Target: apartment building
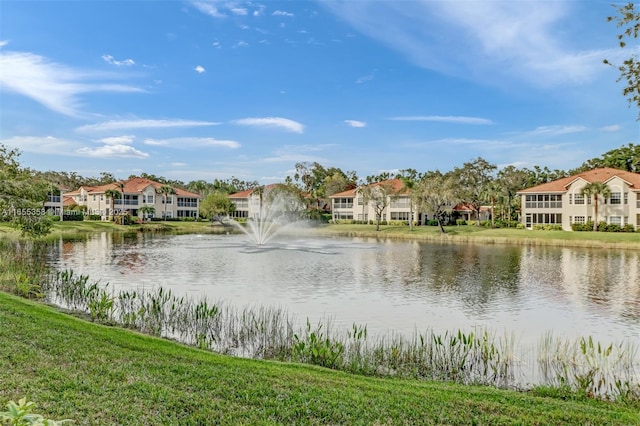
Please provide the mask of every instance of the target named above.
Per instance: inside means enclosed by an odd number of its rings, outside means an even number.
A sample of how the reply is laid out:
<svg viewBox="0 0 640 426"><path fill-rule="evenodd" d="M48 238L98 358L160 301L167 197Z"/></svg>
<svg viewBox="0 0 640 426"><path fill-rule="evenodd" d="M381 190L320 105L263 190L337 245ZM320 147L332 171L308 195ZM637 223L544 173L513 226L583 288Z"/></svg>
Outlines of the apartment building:
<svg viewBox="0 0 640 426"><path fill-rule="evenodd" d="M91 186L81 187L74 191L64 194L68 197L71 197L76 204L86 207L88 214L100 215L104 221L115 215L126 212L133 216L143 216L149 218L197 218L200 199L201 195L177 188L173 188L173 194L162 193L162 189L166 185L148 179L136 177L128 180L100 186ZM114 198L109 196L109 190L114 190L125 195ZM152 207L154 211L139 214L142 207Z"/></svg>
<svg viewBox="0 0 640 426"><path fill-rule="evenodd" d="M571 230L572 223L601 222L623 226L632 224L636 229L640 228L640 174L609 168L598 168L519 191L522 201L521 209L523 222L526 228L531 229L536 225L561 225L563 230ZM586 185L595 182L603 182L609 189L610 194L606 197L598 195L598 213L596 218L595 205L592 197L586 197L582 191Z"/></svg>

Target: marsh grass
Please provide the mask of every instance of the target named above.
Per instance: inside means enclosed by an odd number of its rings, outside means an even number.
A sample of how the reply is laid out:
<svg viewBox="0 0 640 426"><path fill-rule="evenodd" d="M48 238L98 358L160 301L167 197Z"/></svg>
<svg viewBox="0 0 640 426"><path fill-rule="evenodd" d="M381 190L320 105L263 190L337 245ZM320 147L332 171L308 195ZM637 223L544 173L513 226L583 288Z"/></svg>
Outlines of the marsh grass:
<svg viewBox="0 0 640 426"><path fill-rule="evenodd" d="M210 351L248 358L302 362L363 375L388 376L448 381L467 384L482 384L505 388L521 387L522 365L513 334L498 335L488 330L463 331L439 333L429 329L409 336L399 334L369 335L366 326L354 324L350 330L334 329L330 320L324 319L313 325L308 319L303 327L282 308L254 306L234 307L222 301L196 300L159 288L149 291L113 291L109 286L69 270L50 272L44 265L44 250L37 244L0 240L0 286L5 291L29 298L42 298L87 316L91 321L125 327L156 336L172 339ZM631 343L603 345L589 337L572 341L547 334L541 339L537 349L536 361L540 372L537 386L571 390L592 398L640 401L640 387L638 348Z"/></svg>
<svg viewBox="0 0 640 426"><path fill-rule="evenodd" d="M50 286L52 300L66 307L89 314L94 322L111 322L146 333L172 339L210 351L248 358L301 362L363 375L388 376L446 381L464 384L480 384L506 388L521 388L522 364L514 334L497 335L485 329L438 333L430 329L408 337L401 334L369 335L365 326L353 324L351 330L335 329L328 318L313 324L307 319L305 326L294 326L299 323L283 309L257 306L235 307L220 301L211 302L204 297L196 300L183 296L179 297L162 288L144 292L121 291L113 295L84 275L77 275L70 271L60 271L53 274ZM547 334L539 342L537 358L541 381L538 385L570 390L594 398L636 401L640 399L640 385L635 374L637 366L637 348L630 343L604 346L589 337L572 341Z"/></svg>

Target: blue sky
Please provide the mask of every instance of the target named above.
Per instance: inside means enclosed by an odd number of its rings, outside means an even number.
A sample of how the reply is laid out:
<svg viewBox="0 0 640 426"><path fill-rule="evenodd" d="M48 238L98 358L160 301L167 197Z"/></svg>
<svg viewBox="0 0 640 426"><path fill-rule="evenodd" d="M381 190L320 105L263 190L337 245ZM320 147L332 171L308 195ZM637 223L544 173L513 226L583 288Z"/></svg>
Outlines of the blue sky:
<svg viewBox="0 0 640 426"><path fill-rule="evenodd" d="M508 165L570 169L609 150L640 140L637 108L628 107L616 69L602 64L604 58L617 63L633 51L616 47L617 26L605 20L615 12L610 1L306 1L0 1L0 143L22 149L22 165L41 170L67 170L93 177L106 170L121 178L145 172L182 180L237 178L271 183L293 174L295 162L314 162L356 171L360 177L406 168L447 171L479 156L501 167Z"/></svg>

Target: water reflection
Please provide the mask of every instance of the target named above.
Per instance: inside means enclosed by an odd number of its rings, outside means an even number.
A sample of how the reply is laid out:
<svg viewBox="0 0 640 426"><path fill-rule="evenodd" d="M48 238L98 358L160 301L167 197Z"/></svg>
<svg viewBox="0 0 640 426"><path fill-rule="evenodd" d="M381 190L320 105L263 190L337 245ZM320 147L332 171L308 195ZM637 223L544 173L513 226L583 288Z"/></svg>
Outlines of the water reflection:
<svg viewBox="0 0 640 426"><path fill-rule="evenodd" d="M336 324L348 327L354 322L368 325L370 331L399 331L409 333L416 329L432 328L442 331L460 328L467 330L476 326L512 331L522 340L534 342L546 331L553 330L556 335L591 335L603 341L640 337L640 260L637 252L559 248L379 241L366 239L342 240L337 239L283 240L270 247L255 251L238 235L196 236L159 236L141 233L132 235L104 233L73 242L61 241L51 249L50 261L59 268L68 268L111 284L115 288L151 288L162 286L179 293L225 300L238 305L266 305L283 307L300 319L333 317Z"/></svg>

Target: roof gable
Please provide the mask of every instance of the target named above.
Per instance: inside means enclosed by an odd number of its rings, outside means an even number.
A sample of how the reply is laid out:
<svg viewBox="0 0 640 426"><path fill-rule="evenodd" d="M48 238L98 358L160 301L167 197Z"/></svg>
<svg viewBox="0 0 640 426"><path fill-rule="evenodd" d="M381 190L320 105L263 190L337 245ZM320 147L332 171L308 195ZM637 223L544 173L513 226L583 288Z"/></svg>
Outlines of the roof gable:
<svg viewBox="0 0 640 426"><path fill-rule="evenodd" d="M571 185L577 181L581 180L587 183L600 182L607 182L614 178L618 177L627 183L632 191L640 191L640 174L612 168L598 168L567 177L559 179L519 191L517 193L528 193L551 192L559 193L566 192Z"/></svg>

